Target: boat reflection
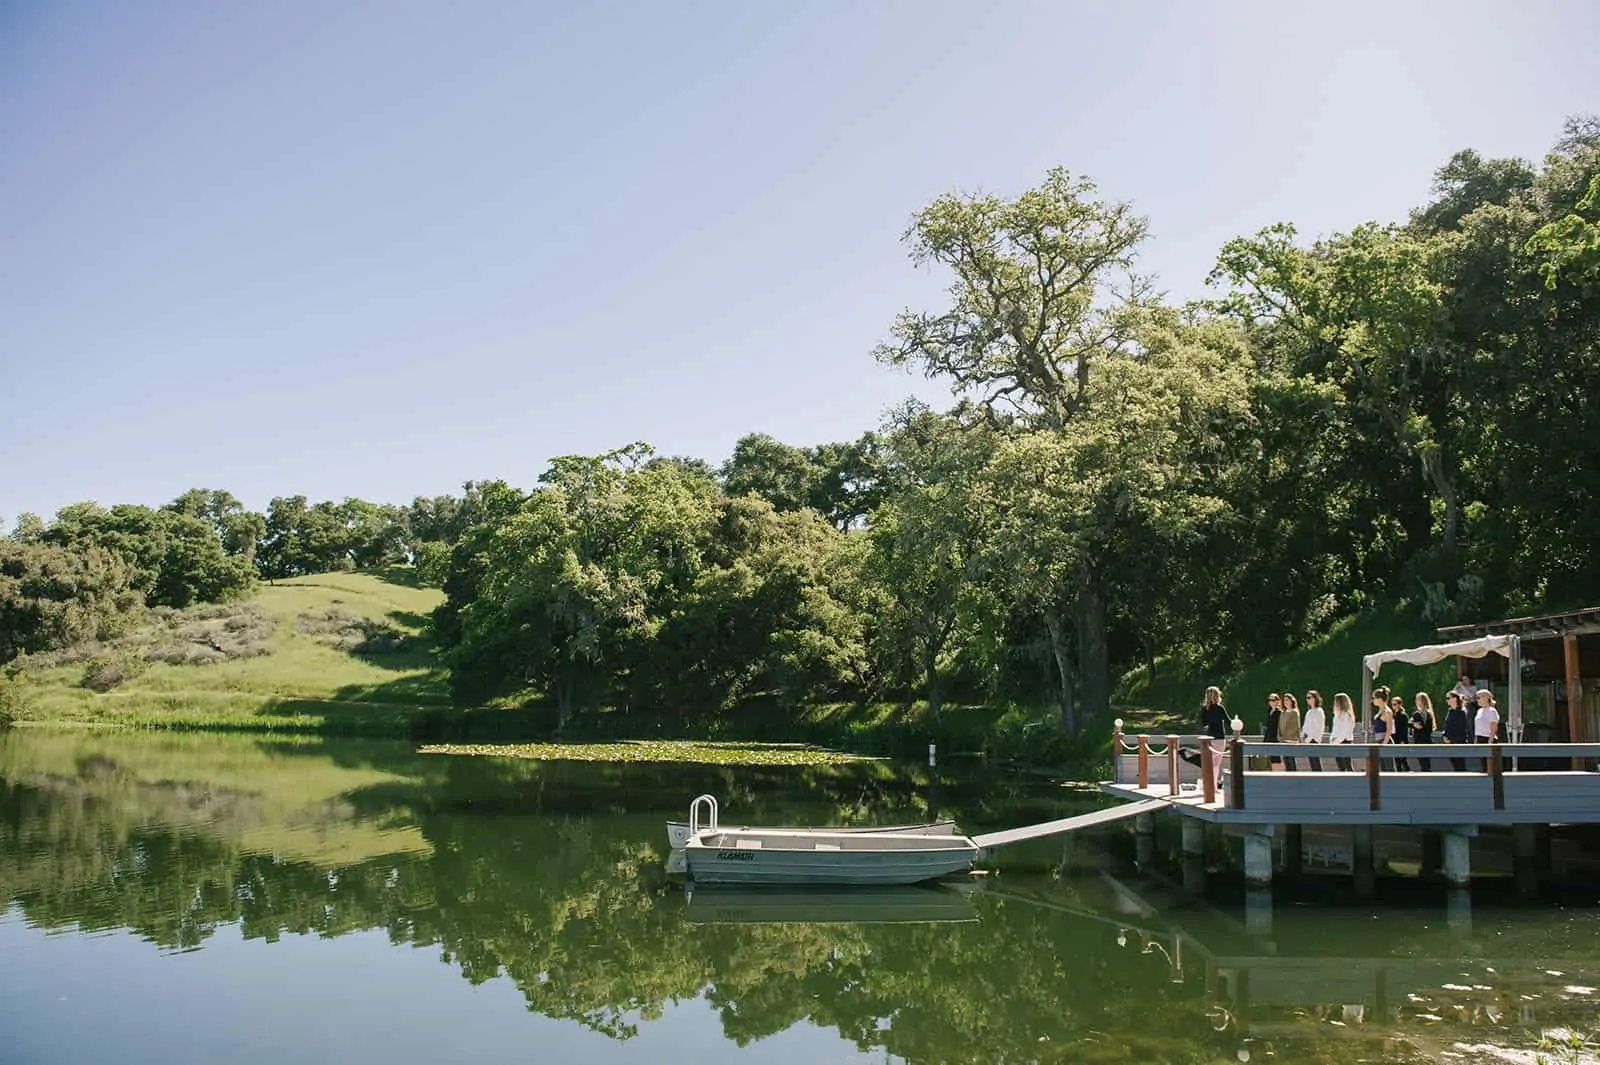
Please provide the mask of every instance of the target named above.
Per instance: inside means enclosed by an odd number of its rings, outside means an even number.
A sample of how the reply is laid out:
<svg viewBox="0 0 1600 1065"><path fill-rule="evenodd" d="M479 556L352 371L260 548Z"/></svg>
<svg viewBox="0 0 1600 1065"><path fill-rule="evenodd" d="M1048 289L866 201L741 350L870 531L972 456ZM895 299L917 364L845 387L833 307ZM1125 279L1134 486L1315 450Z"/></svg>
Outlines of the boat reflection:
<svg viewBox="0 0 1600 1065"><path fill-rule="evenodd" d="M970 922L978 920L977 911L969 899L952 887L934 886L751 889L745 888L701 887L685 892L685 917L695 924L912 924Z"/></svg>

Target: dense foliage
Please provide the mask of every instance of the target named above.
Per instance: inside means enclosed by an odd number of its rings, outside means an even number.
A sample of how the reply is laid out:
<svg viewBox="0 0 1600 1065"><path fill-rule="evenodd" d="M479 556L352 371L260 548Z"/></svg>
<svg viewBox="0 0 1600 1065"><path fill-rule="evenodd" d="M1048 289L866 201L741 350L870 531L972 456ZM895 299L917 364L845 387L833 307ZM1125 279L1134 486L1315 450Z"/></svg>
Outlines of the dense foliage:
<svg viewBox="0 0 1600 1065"><path fill-rule="evenodd" d="M955 405L944 413L909 404L857 440L802 448L751 433L718 470L698 459L656 457L647 445L556 459L531 491L492 481L405 507L284 497L250 515L227 492L190 492L166 508L69 506L48 524L26 516L0 548L0 659L111 628L128 608L229 598L261 578L409 563L447 594L434 625L461 705L548 698L563 721L600 707L707 719L741 706L783 713L808 701L925 696L935 717L948 699L1054 707L1067 732L1106 711L1116 678L1131 666L1164 657L1214 671L1311 639L1341 618L1404 598L1434 622L1592 601L1600 585L1600 437L1593 433L1600 375L1600 120L1574 120L1542 164L1459 153L1437 172L1431 199L1401 224L1366 223L1307 243L1286 223L1227 243L1212 276L1216 299L1170 307L1137 268L1146 221L1081 178L1058 169L1020 197L946 194L915 215L905 238L913 259L950 277L944 306L900 314L876 356L950 384Z"/></svg>

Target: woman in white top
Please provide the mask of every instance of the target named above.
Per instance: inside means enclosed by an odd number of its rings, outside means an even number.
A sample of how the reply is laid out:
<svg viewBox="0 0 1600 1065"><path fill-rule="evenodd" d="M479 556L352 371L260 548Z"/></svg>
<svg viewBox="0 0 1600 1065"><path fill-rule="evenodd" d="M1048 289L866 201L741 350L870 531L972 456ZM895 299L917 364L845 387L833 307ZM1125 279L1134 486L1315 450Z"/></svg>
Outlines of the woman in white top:
<svg viewBox="0 0 1600 1065"><path fill-rule="evenodd" d="M1474 719L1474 732L1476 743L1486 743L1494 741L1498 735L1500 720L1500 714L1495 706L1493 693L1487 689L1480 689L1476 694L1478 707Z"/></svg>
<svg viewBox="0 0 1600 1065"><path fill-rule="evenodd" d="M1486 744L1497 740L1500 722L1500 715L1494 704L1494 694L1488 689L1481 689L1476 692L1477 708L1473 720L1474 743ZM1476 759L1478 768L1487 770L1487 761Z"/></svg>
<svg viewBox="0 0 1600 1065"><path fill-rule="evenodd" d="M1317 690L1312 690L1305 693L1306 707L1302 716L1301 741L1308 744L1322 744L1326 730L1325 713L1322 706L1322 698ZM1322 771L1321 759L1309 759L1312 771Z"/></svg>
<svg viewBox="0 0 1600 1065"><path fill-rule="evenodd" d="M1353 744L1356 724L1352 701L1347 693L1339 692L1334 695L1334 714L1329 743L1338 744ZM1352 767L1351 759L1347 757L1336 759L1337 768L1341 771L1350 771Z"/></svg>

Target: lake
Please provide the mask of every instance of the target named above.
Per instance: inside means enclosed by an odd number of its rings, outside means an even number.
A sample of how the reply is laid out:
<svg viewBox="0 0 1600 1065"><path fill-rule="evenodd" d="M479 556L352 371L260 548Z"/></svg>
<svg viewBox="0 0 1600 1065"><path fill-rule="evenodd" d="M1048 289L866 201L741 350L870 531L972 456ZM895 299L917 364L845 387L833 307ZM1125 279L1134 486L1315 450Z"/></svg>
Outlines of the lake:
<svg viewBox="0 0 1600 1065"><path fill-rule="evenodd" d="M0 735L0 1062L34 1063L543 1062L851 1063L1532 1061L1543 1040L1568 1025L1592 1031L1600 1004L1600 910L1593 893L1518 906L1496 883L1475 884L1471 914L1449 916L1438 889L1386 880L1378 904L1340 903L1341 891L1279 895L1268 932L1247 921L1236 879L1215 874L1208 897L1188 896L1163 876L1136 874L1125 828L1005 851L991 873L946 886L859 893L693 891L667 875L664 825L702 791L720 796L724 822L856 823L952 816L975 832L1071 814L1097 801L1079 790L968 766L737 767L550 762L417 754L406 744L18 728ZM1545 1049L1551 1062L1592 1059Z"/></svg>

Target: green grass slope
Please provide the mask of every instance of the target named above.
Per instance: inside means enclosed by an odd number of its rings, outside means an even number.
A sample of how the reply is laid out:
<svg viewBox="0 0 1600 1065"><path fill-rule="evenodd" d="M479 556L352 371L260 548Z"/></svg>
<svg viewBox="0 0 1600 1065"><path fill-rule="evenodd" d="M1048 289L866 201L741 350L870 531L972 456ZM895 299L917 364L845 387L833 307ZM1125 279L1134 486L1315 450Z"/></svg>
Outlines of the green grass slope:
<svg viewBox="0 0 1600 1065"><path fill-rule="evenodd" d="M1247 666L1228 676L1214 676L1176 669L1169 664L1159 664L1154 672L1142 668L1125 677L1114 698L1130 730L1193 732L1198 726L1197 714L1206 686L1215 684L1222 688L1225 704L1245 721L1247 731L1259 731L1266 715L1266 697L1271 692L1292 692L1300 700L1303 713L1305 691L1318 689L1330 714L1333 694L1344 690L1359 704L1362 690L1362 659L1365 654L1439 642L1434 626L1418 617L1406 604L1393 605L1339 622L1313 643ZM1455 683L1454 660L1427 667L1386 665L1376 681L1406 697L1408 706L1416 691L1429 691L1442 718L1444 693ZM1365 709L1357 706L1358 717L1365 719Z"/></svg>
<svg viewBox="0 0 1600 1065"><path fill-rule="evenodd" d="M407 570L385 574L341 573L315 575L263 584L247 602L204 607L162 616L107 645L74 648L25 663L26 704L19 721L185 728L220 728L404 735L413 710L448 705L445 679L426 636L427 615L442 599L441 592L409 585Z"/></svg>

